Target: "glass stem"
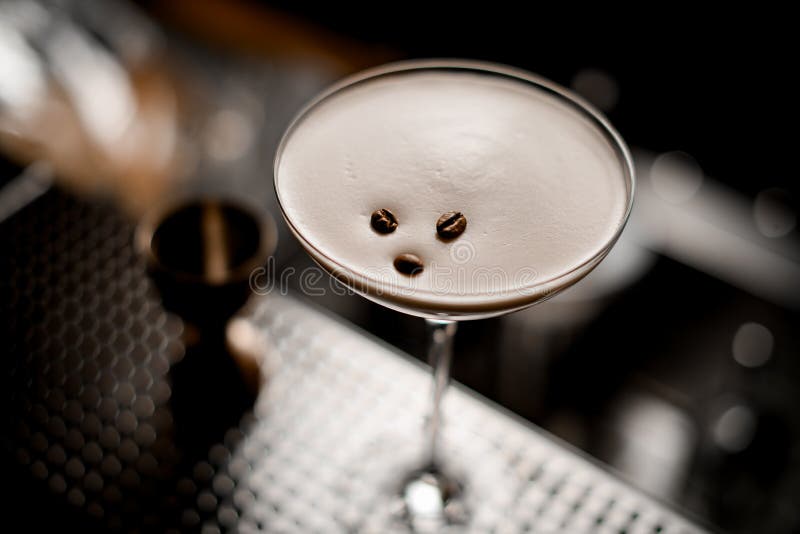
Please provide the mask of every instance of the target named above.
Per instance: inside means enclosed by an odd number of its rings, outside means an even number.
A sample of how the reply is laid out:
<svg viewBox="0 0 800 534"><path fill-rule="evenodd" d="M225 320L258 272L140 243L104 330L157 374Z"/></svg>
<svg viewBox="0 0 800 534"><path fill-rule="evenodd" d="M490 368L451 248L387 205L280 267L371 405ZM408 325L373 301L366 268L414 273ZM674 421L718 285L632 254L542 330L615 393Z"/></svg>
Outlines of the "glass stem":
<svg viewBox="0 0 800 534"><path fill-rule="evenodd" d="M431 412L428 421L427 436L428 442L427 459L432 468L437 464L439 437L441 429L441 410L442 399L449 382L453 348L453 340L457 327L457 323L453 321L425 319L429 332L428 362L433 369L433 388Z"/></svg>

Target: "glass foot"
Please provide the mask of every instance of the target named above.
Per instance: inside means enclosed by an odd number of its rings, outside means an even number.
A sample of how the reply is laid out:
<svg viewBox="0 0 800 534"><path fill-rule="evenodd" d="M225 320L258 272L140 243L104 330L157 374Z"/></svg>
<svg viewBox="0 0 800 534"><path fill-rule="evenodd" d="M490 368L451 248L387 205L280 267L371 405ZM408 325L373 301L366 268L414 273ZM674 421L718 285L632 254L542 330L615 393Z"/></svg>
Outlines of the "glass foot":
<svg viewBox="0 0 800 534"><path fill-rule="evenodd" d="M458 480L435 467L431 467L414 472L404 483L401 489L401 494L404 504L404 512L405 518L415 532L438 532L444 527L451 525L464 525L468 523L469 517L464 498L464 488Z"/></svg>
<svg viewBox="0 0 800 534"><path fill-rule="evenodd" d="M343 525L350 532L408 533L447 533L484 532L497 522L498 510L509 510L516 498L521 479L512 467L511 462L490 443L471 433L462 433L452 428L444 432L439 460L432 466L427 459L427 443L415 425L406 433L388 432L375 435L361 446L357 458L347 459L347 476L342 488L342 496L354 510ZM468 443L469 447L459 446Z"/></svg>

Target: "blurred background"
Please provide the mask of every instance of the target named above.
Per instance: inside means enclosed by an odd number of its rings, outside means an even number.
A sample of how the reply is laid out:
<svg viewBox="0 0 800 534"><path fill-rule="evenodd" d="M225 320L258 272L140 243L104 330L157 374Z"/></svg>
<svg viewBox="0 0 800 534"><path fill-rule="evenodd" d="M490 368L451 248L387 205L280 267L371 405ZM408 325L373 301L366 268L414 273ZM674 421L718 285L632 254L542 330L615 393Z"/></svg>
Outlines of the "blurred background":
<svg viewBox="0 0 800 534"><path fill-rule="evenodd" d="M707 14L694 7L666 4L615 12L603 6L586 9L495 2L474 7L407 2L363 8L348 4L242 0L104 2L3 0L0 7L0 226L55 186L92 201L115 203L132 222L163 197L190 190L222 194L279 215L271 183L275 146L291 118L308 99L340 77L386 61L422 57L464 57L505 63L536 72L576 91L606 113L633 151L639 178L634 212L619 244L595 272L560 297L504 318L461 324L456 344L453 378L606 463L633 484L727 532L787 533L800 531L800 249L797 225L798 176L795 162L798 118L792 65L796 63L797 35L786 12L727 9ZM424 358L424 324L356 297L328 293L311 300L416 357ZM301 270L312 263L280 223L277 267ZM9 259L20 251L3 250Z"/></svg>

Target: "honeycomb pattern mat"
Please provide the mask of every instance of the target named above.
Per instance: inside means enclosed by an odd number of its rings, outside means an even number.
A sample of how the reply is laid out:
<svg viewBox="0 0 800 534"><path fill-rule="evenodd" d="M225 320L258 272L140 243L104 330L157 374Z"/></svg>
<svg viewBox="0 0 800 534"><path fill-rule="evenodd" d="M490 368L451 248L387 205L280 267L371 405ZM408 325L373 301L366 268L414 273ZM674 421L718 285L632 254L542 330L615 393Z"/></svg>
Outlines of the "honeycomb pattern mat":
<svg viewBox="0 0 800 534"><path fill-rule="evenodd" d="M183 323L164 310L131 246L133 227L111 207L85 203L54 189L0 226L0 299L2 338L7 354L4 372L6 422L11 431L3 446L42 491L69 505L99 529L120 531L284 533L409 532L400 499L394 498L401 477L417 460L431 384L427 370L391 349L291 296L272 294L252 300L237 322L258 362L260 392L251 407L233 415L235 423L212 434L212 442L179 439L182 426L172 398L180 394L172 373L191 358L181 342ZM629 486L559 442L456 386L445 396L443 456L465 482L465 521L442 532L536 533L695 534L705 530ZM236 380L210 381L205 401L223 400Z"/></svg>

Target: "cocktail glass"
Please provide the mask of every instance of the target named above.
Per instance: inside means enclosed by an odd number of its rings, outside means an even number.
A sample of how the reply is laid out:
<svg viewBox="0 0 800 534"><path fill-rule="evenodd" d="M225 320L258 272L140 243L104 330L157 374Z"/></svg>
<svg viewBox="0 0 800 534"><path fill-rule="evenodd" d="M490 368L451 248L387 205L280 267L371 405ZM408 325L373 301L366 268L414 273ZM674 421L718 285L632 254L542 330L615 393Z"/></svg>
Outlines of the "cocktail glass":
<svg viewBox="0 0 800 534"><path fill-rule="evenodd" d="M542 302L583 278L607 255L621 233L631 209L634 189L634 172L631 157L621 137L598 111L569 91L536 75L501 65L459 60L430 60L395 63L351 76L324 92L303 109L288 128L277 152L274 171L276 193L287 225L310 256L333 277L366 298L398 311L425 319L429 333L428 359L433 370L432 403L426 425L422 457L408 472L398 474L395 494L386 497L403 503L403 516L415 530L432 530L470 520L462 496L481 482L469 479L469 466L451 469L442 450L442 402L449 379L453 342L458 322L502 315ZM515 233L507 242L514 248L516 235L543 234L521 244L532 243L529 262L518 246L503 277L479 276L475 272L487 266L474 258L487 247L498 259L501 274L504 250L486 240L488 235L503 241L502 231ZM393 268L390 254L407 250L414 239L443 265L424 264L423 276L405 274ZM452 240L435 236L436 214L463 209L468 219L467 231ZM370 212L382 208L398 211L398 230L411 219L413 228L399 236L370 229ZM497 191L486 185L494 169L480 169L481 161L492 162L508 172L503 161L519 161L510 187L519 189L510 198L501 178ZM501 211L526 198L543 209L532 213L530 226L511 213L507 225ZM408 181L416 189L432 184L425 196L403 190L405 177L421 173L426 176ZM526 104L510 103L528 98L540 125L526 119ZM546 163L539 167L529 153L539 145L553 149L538 155ZM548 238L555 260L540 271L537 266L548 253ZM497 204L490 217L475 217L478 207ZM493 190L511 199L506 206L492 200ZM394 444L381 462L388 464L402 444ZM405 199L419 199L421 216ZM421 230L419 219L430 219L430 228ZM363 246L364 261L351 253ZM570 158L584 158L587 163L569 163ZM381 103L360 107L372 98ZM523 111L516 117L513 110L518 104ZM524 164L533 161L529 174ZM441 280L431 281L437 271Z"/></svg>

